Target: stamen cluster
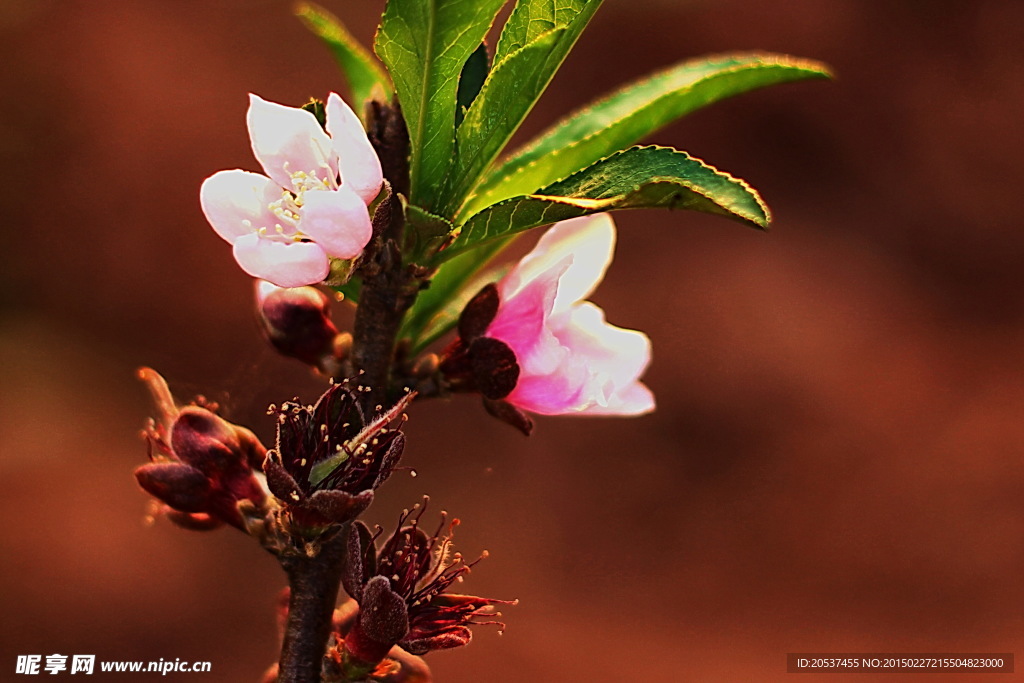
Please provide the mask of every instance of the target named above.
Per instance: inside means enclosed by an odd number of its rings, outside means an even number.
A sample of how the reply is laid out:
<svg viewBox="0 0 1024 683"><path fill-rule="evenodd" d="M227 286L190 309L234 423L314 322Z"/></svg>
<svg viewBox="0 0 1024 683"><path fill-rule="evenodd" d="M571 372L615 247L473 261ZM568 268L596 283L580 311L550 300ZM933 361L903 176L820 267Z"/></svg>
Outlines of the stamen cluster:
<svg viewBox="0 0 1024 683"><path fill-rule="evenodd" d="M453 531L459 522L443 512L437 529L430 536L420 528L419 523L426 506L426 502L402 513L396 529L378 552L374 543L380 531L373 535L361 522L354 523L349 531L347 568L342 580L345 590L359 603L359 613L344 639L344 659L350 672L371 671L395 644L411 654L421 655L433 650L453 648L467 644L472 636L469 626L490 624L504 627L503 623L495 620L494 605L516 602L447 593L452 584L459 582L486 553L473 562L466 562L462 555L451 551Z"/></svg>
<svg viewBox="0 0 1024 683"><path fill-rule="evenodd" d="M358 390L346 382L332 384L313 406L292 401L269 409L277 418L277 444L263 463L269 489L281 503L287 515L287 526L301 535L316 535L326 527L351 521L365 510L373 500L373 493L391 474L400 460L406 439L400 428L405 418L403 412L413 395L409 393L393 407L368 421L360 405Z"/></svg>

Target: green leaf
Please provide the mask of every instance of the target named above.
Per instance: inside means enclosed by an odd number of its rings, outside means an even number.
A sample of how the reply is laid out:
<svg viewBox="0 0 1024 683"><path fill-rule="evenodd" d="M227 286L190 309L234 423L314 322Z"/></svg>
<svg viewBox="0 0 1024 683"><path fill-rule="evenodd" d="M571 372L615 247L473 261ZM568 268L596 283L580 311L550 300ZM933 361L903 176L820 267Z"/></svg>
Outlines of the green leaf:
<svg viewBox="0 0 1024 683"><path fill-rule="evenodd" d="M503 148L542 94L598 7L602 0L520 0L502 31L493 66L481 91L468 111L457 135L455 164L444 188L440 214L452 216Z"/></svg>
<svg viewBox="0 0 1024 683"><path fill-rule="evenodd" d="M412 339L413 343L411 354L415 354L454 327L464 306L483 284L500 279L502 274L501 269L490 269L482 276L478 275L506 244L506 240L494 240L488 244L453 258L442 265L431 280L428 288L419 294L415 303L406 316L399 336Z"/></svg>
<svg viewBox="0 0 1024 683"><path fill-rule="evenodd" d="M361 105L370 99L375 86L380 86L387 101L391 100L393 89L390 80L374 56L350 34L337 18L318 5L307 3L300 3L296 9L296 13L307 27L324 41L333 53L347 81L353 97L353 108L359 115L361 119L365 117L364 109Z"/></svg>
<svg viewBox="0 0 1024 683"><path fill-rule="evenodd" d="M592 2L585 0L519 0L501 32L495 56L495 63L499 63L551 30L568 26L577 20L581 14L585 14L583 21L585 26L602 1Z"/></svg>
<svg viewBox="0 0 1024 683"><path fill-rule="evenodd" d="M479 93L484 83L490 68L490 61L487 49L486 43L481 43L479 47L471 54L463 68L459 81L457 93L456 127L460 126L465 114Z"/></svg>
<svg viewBox="0 0 1024 683"><path fill-rule="evenodd" d="M456 102L459 77L468 58L483 40L504 0L389 0L375 42L375 51L388 68L399 98L411 140L410 171L410 202L430 209L453 156Z"/></svg>
<svg viewBox="0 0 1024 683"><path fill-rule="evenodd" d="M485 207L516 195L527 194L569 175L608 155L634 144L671 122L695 110L734 95L775 84L805 79L830 77L826 66L820 63L781 55L762 53L742 53L701 58L684 62L620 89L600 100L570 114L529 143L511 158L487 175L463 213L468 216Z"/></svg>
<svg viewBox="0 0 1024 683"><path fill-rule="evenodd" d="M486 209L466 221L459 236L451 246L438 254L438 262L528 229L579 216L616 209L637 208L685 209L721 215L759 229L767 229L770 220L768 210L757 193L744 182L716 169L672 147L633 147L619 152L533 194L514 197Z"/></svg>
<svg viewBox="0 0 1024 683"><path fill-rule="evenodd" d="M406 227L406 243L403 249L407 263L418 263L422 261L423 255L437 251L442 245L448 242L455 229L454 225L446 219L430 213L416 206L410 205L405 205Z"/></svg>

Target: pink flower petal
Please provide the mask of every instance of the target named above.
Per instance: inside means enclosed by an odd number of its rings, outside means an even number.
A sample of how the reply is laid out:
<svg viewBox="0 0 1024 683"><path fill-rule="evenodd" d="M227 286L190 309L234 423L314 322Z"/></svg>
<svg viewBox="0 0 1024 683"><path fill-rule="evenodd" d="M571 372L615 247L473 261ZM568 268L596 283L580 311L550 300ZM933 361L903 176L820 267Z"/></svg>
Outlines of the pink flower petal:
<svg viewBox="0 0 1024 683"><path fill-rule="evenodd" d="M506 399L523 410L544 414L573 414L638 415L654 409L654 395L638 380L651 360L651 343L644 333L607 324L602 310L590 302L581 302L602 279L614 249L615 231L610 218L603 215L562 222L550 229L533 249L498 285L500 307L485 335L505 341L516 355L520 370L519 382Z"/></svg>
<svg viewBox="0 0 1024 683"><path fill-rule="evenodd" d="M314 175L322 180L333 178L338 171L331 141L313 115L307 111L266 101L251 93L247 120L253 153L269 177L286 189L293 190L292 173L303 172Z"/></svg>
<svg viewBox="0 0 1024 683"><path fill-rule="evenodd" d="M498 339L506 343L514 352L523 375L545 375L556 370L565 360L566 352L548 328L547 321L557 292L558 278L571 266L571 255L534 280L521 287L507 277L498 284L500 303L498 312L486 331L486 336Z"/></svg>
<svg viewBox="0 0 1024 683"><path fill-rule="evenodd" d="M262 228L272 228L278 220L268 208L269 204L281 198L282 190L278 185L265 176L240 170L229 170L215 173L203 182L200 195L202 209L207 219L219 236L231 243L240 236L254 232Z"/></svg>
<svg viewBox="0 0 1024 683"><path fill-rule="evenodd" d="M513 271L523 283L531 281L570 255L573 259L571 267L561 277L553 310L557 312L567 310L576 302L586 299L603 279L606 270L612 259L615 242L615 226L607 213L562 221L548 229L531 252L524 257Z"/></svg>
<svg viewBox="0 0 1024 683"><path fill-rule="evenodd" d="M567 364L557 371L544 375L521 375L514 390L505 399L521 409L538 414L562 414L576 412L587 404L581 396L586 379L584 368L578 364Z"/></svg>
<svg viewBox="0 0 1024 683"><path fill-rule="evenodd" d="M234 255L237 262L245 272L252 276L266 280L281 287L296 287L318 283L324 280L329 273L330 261L322 247L311 242L282 241L256 233L251 233L234 240Z"/></svg>
<svg viewBox="0 0 1024 683"><path fill-rule="evenodd" d="M330 93L326 102L327 130L332 139L334 152L337 157L343 185L347 186L352 190L368 205L375 199L379 192L383 181L382 170L378 156L370 143L359 119L349 106L336 93Z"/></svg>
<svg viewBox="0 0 1024 683"><path fill-rule="evenodd" d="M331 256L343 259L350 259L360 254L372 236L372 226L367 207L359 197L344 185L336 191L314 191L306 192L303 197L303 205L298 226L299 230L317 243Z"/></svg>

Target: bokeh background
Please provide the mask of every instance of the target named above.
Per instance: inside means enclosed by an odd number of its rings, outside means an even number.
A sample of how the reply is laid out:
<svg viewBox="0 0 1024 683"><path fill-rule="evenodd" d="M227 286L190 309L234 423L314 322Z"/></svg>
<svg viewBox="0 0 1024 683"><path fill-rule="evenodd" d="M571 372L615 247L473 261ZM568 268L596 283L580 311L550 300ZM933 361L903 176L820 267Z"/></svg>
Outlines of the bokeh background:
<svg viewBox="0 0 1024 683"><path fill-rule="evenodd" d="M491 552L465 585L471 593L520 599L504 636L482 627L469 648L428 657L440 681L784 681L786 652L1024 652L1024 236L1020 216L1024 107L1024 4L1016 0L706 0L608 0L524 128L527 134L627 80L686 57L739 49L764 49L820 59L834 65L838 80L786 85L715 105L654 136L751 181L775 210L775 229L765 236L712 216L651 212L622 212L617 260L595 297L613 323L649 332L656 354L646 378L660 400L657 413L640 419L541 419L530 440L488 418L471 397L414 406L406 461L420 476L398 475L382 489L368 519L387 525L424 492L464 521L457 538L464 553ZM290 104L342 87L328 53L279 0L5 0L0 5L0 144L3 241L0 281L0 679L11 679L17 654L95 654L101 659L210 660L214 674L166 679L252 681L277 657L273 605L285 578L272 558L231 529L203 535L146 520L147 500L130 475L146 454L137 432L152 409L132 371L145 363L161 370L182 399L200 392L225 404L229 416L271 439L266 404L294 396L313 399L320 385L300 364L275 356L255 332L250 283L199 213L198 185L219 168L254 168L244 126L247 91ZM326 2L362 40L370 42L382 1Z"/></svg>

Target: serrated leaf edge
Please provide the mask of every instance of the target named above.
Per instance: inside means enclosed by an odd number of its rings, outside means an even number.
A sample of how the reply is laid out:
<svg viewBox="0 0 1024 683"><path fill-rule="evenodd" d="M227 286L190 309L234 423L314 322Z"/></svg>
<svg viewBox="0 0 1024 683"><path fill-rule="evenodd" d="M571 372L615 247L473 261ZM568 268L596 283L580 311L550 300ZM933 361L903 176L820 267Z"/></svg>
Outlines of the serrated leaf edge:
<svg viewBox="0 0 1024 683"><path fill-rule="evenodd" d="M604 157L590 165L571 174L567 178L586 171L616 156L636 150L669 150L676 154L681 154L718 176L740 187L754 199L764 216L764 221L733 211L728 207L721 204L712 197L686 182L679 179L666 176L653 176L647 181L633 186L628 191L617 196L621 198L629 197L649 185L669 182L683 186L749 224L766 232L771 222L771 211L757 191L746 181L716 167L684 151L667 146L649 145L647 146L632 146L624 150L620 150ZM614 210L614 204L621 203L623 199L611 199L599 200L530 193L512 197L487 207L469 217L460 225L460 229L477 216L509 203L526 199L536 199L556 204L583 206L585 202L592 202L594 208L608 206L608 210ZM441 258L435 262L440 263L465 251L500 237L519 233L532 228L492 235L461 248L456 241L452 246L437 255ZM488 234L488 223L485 222L484 233ZM546 188L566 179L551 182ZM547 224L542 223L533 227L540 227ZM515 216L515 208L510 216Z"/></svg>
<svg viewBox="0 0 1024 683"><path fill-rule="evenodd" d="M633 82L565 116L517 151L490 174L486 174L478 185L478 195L486 196L487 191L528 172L552 157L559 157L601 135L608 129L629 118L656 107L667 98L679 96L684 88L669 91L652 100L642 107L612 121L605 126L570 144L551 151L514 169L509 175L500 176L502 168L533 151L547 138L554 136L574 119L591 113L609 101L629 90L638 89L654 80L665 76L691 62L696 65L697 60L687 60L652 74L638 81ZM748 56L752 61L763 57L776 59L775 63L760 63L753 67L749 64L740 64L711 74L690 84L684 90L692 90L699 85L737 72L783 66L806 71L808 78L831 77L831 73L823 63L801 58L792 58L774 53L760 52L743 53L722 53L699 59L703 61L724 61ZM584 166L548 182L548 185L559 182L588 167ZM480 211L503 201L484 205L468 217L466 221Z"/></svg>
<svg viewBox="0 0 1024 683"><path fill-rule="evenodd" d="M539 44L550 36L566 32L566 27L557 27L539 35L534 40L511 53L500 62L493 65L484 83L471 106L467 109L459 132L463 130L469 130L466 125L474 111L485 106L488 92L492 89L492 80L500 76L503 68L518 56L525 51L534 49ZM460 169L468 165L462 162L466 159L476 159L482 152L483 146L479 144L470 156L463 156L460 150L459 141L459 136L456 132L455 139L455 158L457 162L456 167ZM464 179L449 175L452 179L460 185L474 181L477 179ZM449 195L454 191L460 190L459 186L449 186L445 191L445 195ZM467 195L472 193L472 184L467 191ZM551 48L556 44L558 40L553 40ZM482 172L487 172L485 167ZM450 169L453 164L449 164Z"/></svg>

